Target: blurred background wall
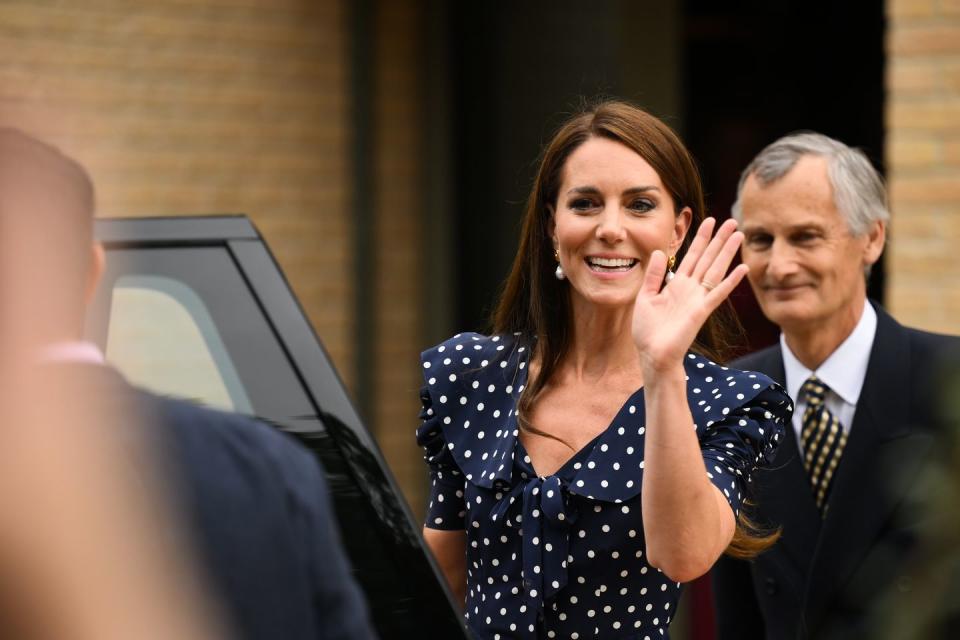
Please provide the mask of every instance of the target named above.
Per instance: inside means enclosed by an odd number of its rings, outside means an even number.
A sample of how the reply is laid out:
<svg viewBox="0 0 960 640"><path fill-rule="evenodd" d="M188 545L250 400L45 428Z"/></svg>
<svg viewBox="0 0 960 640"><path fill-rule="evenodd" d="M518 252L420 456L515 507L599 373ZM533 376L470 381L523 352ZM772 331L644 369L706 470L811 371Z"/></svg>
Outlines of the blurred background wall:
<svg viewBox="0 0 960 640"><path fill-rule="evenodd" d="M21 126L63 148L89 168L98 191L99 216L135 216L247 212L267 238L317 328L348 381L354 379L352 285L348 276L352 253L348 42L343 4L337 1L255 0L83 0L75 3L52 0L1 0L0 5L0 121Z"/></svg>
<svg viewBox="0 0 960 640"><path fill-rule="evenodd" d="M816 129L862 148L890 179L894 229L884 263L874 271L870 292L905 322L928 329L960 333L960 161L960 0L761 1L653 0L444 2L440 0L95 0L0 0L0 122L23 127L60 146L88 166L98 187L101 217L243 212L252 218L269 243L379 442L416 514L422 513L426 473L412 441L418 409L418 351L458 330L482 330L515 250L520 213L541 145L558 122L588 98L601 95L634 99L680 131L701 163L711 213L727 216L740 171L753 155L774 138L798 129ZM744 286L733 296L756 348L776 339ZM709 638L708 623L695 621L683 633Z"/></svg>
<svg viewBox="0 0 960 640"><path fill-rule="evenodd" d="M893 239L887 251L889 276L888 295L889 306L902 322L955 334L960 331L960 264L957 248L960 241L960 2L956 0L890 0L888 6L887 58L888 62L885 108L887 141L885 148L892 204Z"/></svg>

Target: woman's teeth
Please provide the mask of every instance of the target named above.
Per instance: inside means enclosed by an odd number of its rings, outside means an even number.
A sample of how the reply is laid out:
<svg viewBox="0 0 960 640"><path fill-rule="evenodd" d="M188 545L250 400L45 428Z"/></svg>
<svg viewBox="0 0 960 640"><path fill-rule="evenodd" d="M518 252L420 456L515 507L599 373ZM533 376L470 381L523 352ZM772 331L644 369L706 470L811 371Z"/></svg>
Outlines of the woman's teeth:
<svg viewBox="0 0 960 640"><path fill-rule="evenodd" d="M596 270L619 271L626 271L633 267L638 260L626 258L608 258L590 257L585 260L590 268Z"/></svg>

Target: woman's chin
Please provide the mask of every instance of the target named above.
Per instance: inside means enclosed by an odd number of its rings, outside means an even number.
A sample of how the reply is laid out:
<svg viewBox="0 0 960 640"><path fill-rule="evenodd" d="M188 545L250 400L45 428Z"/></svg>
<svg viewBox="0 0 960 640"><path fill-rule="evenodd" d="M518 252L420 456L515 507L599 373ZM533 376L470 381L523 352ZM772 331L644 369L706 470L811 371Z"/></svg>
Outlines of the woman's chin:
<svg viewBox="0 0 960 640"><path fill-rule="evenodd" d="M576 296L581 302L583 307L606 311L616 311L622 309L632 309L637 295L638 291L628 290L595 290L583 292L578 292Z"/></svg>

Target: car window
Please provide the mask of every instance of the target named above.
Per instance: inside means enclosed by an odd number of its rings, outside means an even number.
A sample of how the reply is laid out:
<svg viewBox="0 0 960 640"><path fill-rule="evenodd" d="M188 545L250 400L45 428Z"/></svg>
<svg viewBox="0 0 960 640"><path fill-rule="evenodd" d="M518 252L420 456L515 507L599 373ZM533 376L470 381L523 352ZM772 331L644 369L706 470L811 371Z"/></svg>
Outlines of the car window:
<svg viewBox="0 0 960 640"><path fill-rule="evenodd" d="M288 356L226 247L200 247L112 248L107 251L107 264L96 306L102 309L103 317L93 320L93 329L104 332L93 340L104 347L107 358L133 383L155 392L198 401L204 404L279 421L317 414L316 410L290 366Z"/></svg>
<svg viewBox="0 0 960 640"><path fill-rule="evenodd" d="M251 414L253 408L228 351L208 309L194 289L182 282L169 277L138 274L121 276L115 281L112 294L106 345L106 358L121 370L133 384L147 388L161 394L187 398L211 407Z"/></svg>

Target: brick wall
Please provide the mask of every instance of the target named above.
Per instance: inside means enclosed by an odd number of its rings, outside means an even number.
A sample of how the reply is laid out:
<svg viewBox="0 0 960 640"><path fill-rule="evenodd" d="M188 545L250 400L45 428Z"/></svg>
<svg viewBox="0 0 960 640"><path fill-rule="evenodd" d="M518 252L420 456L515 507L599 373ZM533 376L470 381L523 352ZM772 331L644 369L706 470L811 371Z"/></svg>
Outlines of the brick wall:
<svg viewBox="0 0 960 640"><path fill-rule="evenodd" d="M887 139L886 158L893 216L891 241L888 246L888 304L899 319L907 324L938 331L960 333L960 211L960 0L887 0Z"/></svg>
<svg viewBox="0 0 960 640"><path fill-rule="evenodd" d="M421 80L421 18L418 0L393 0L376 3L374 32L376 36L375 71L375 163L374 230L376 294L375 403L373 419L377 437L389 464L415 513L422 513L425 505L426 468L413 438L420 406L418 391L422 383L418 361L422 343L422 321L425 294L421 285L422 261L430 256L424 256L423 233L425 196L423 181L423 96Z"/></svg>
<svg viewBox="0 0 960 640"><path fill-rule="evenodd" d="M206 213L248 213L271 246L307 312L348 384L353 380L351 251L348 96L348 67L342 2L333 0L89 0L78 4L49 0L1 0L0 5L0 122L18 124L66 150L90 170L98 189L99 215L172 215Z"/></svg>

